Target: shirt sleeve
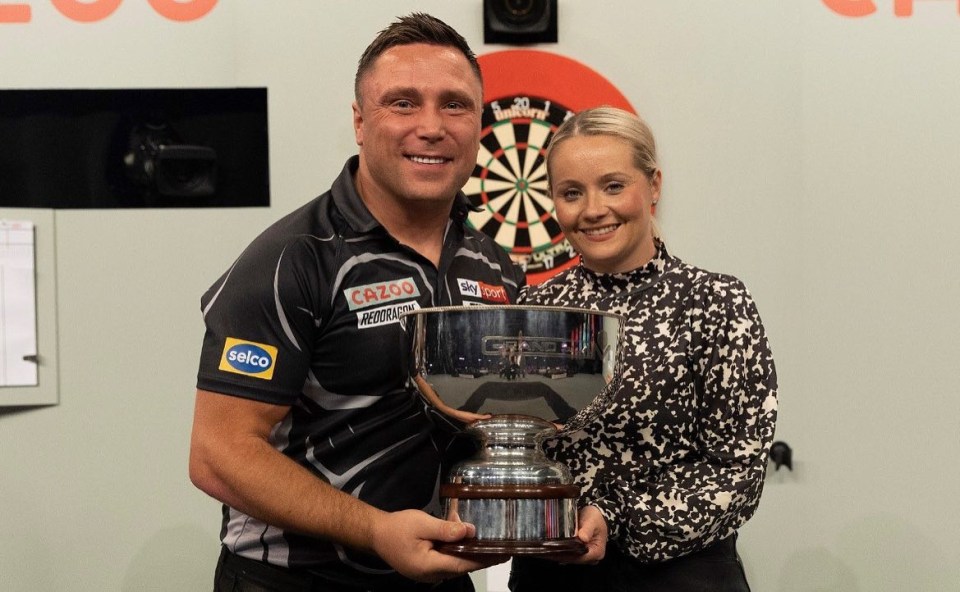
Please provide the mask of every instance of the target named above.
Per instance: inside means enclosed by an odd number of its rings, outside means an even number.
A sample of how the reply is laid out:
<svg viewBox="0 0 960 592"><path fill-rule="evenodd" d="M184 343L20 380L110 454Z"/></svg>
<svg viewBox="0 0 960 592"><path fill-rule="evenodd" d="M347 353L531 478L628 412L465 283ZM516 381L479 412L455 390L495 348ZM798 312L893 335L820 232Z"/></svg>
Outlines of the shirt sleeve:
<svg viewBox="0 0 960 592"><path fill-rule="evenodd" d="M686 316L689 339L687 366L692 373L697 409L690 439L692 446L675 457L666 456L661 467L640 479L633 479L628 472L599 473L585 499L585 503L597 506L606 518L612 540L616 540L622 550L644 562L662 561L690 553L727 537L752 516L760 500L769 449L773 439L777 408L777 383L773 359L757 309L744 285L731 277L714 278L707 290L699 290Z"/></svg>
<svg viewBox="0 0 960 592"><path fill-rule="evenodd" d="M320 325L321 313L317 308L322 299L316 254L304 240L272 241L262 237L250 245L230 269L203 296L201 303L206 327L198 376L198 388L276 404L291 405L301 393L309 370L314 336Z"/></svg>

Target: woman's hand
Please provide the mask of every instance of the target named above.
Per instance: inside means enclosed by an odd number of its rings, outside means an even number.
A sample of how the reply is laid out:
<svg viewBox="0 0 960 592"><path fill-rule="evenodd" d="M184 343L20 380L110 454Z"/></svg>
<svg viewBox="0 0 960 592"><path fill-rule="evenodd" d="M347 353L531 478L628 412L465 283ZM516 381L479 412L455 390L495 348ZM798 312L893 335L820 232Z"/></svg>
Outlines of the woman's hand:
<svg viewBox="0 0 960 592"><path fill-rule="evenodd" d="M587 552L571 563L596 564L604 557L608 535L608 528L604 517L596 506L585 506L579 512L579 525L577 536L587 547Z"/></svg>

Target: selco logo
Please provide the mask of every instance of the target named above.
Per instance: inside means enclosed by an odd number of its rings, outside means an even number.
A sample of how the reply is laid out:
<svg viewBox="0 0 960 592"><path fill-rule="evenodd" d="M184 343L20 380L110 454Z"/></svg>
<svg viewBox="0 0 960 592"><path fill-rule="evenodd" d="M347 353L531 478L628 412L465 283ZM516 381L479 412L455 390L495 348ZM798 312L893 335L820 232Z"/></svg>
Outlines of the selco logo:
<svg viewBox="0 0 960 592"><path fill-rule="evenodd" d="M272 379L278 349L274 346L227 337L219 368L221 370L268 380Z"/></svg>
<svg viewBox="0 0 960 592"><path fill-rule="evenodd" d="M493 302L507 304L510 302L504 287L492 285L472 280L460 278L458 284L461 295L470 297L479 298L486 302Z"/></svg>
<svg viewBox="0 0 960 592"><path fill-rule="evenodd" d="M381 305L394 300L415 298L420 296L419 290L412 277L375 283L348 288L343 291L350 311L376 305Z"/></svg>

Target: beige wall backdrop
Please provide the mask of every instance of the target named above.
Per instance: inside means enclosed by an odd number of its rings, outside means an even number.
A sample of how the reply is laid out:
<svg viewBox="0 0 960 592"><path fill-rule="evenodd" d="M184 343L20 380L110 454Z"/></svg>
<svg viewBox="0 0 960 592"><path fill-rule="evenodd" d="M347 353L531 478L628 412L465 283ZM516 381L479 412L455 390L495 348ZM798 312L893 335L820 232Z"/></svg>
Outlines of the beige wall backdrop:
<svg viewBox="0 0 960 592"><path fill-rule="evenodd" d="M960 16L956 2L916 0L912 16L895 16L893 0L592 0L560 0L559 43L539 47L583 62L610 80L650 122L661 145L666 188L659 215L671 251L695 264L741 277L752 289L769 333L780 374L781 412L777 435L794 449L794 470L771 471L760 509L741 534L740 548L755 591L834 591L960 590L960 512L958 371L960 211ZM0 24L0 88L268 87L272 207L240 210L59 211L36 214L39 234L54 238L56 267L37 270L46 282L55 278L59 357L59 405L0 409L0 589L11 592L209 590L218 547L219 505L190 486L186 467L197 359L202 332L198 297L261 228L328 187L346 157L355 152L349 110L356 59L373 35L397 15L423 9L460 29L479 54L506 48L482 43L481 0L263 0L221 1L204 19L178 23L158 15L145 0L125 0L107 19L75 23L45 0L18 0L32 9L29 23ZM828 6L875 6L874 13L859 18L843 17ZM0 209L2 218L30 217L31 211Z"/></svg>

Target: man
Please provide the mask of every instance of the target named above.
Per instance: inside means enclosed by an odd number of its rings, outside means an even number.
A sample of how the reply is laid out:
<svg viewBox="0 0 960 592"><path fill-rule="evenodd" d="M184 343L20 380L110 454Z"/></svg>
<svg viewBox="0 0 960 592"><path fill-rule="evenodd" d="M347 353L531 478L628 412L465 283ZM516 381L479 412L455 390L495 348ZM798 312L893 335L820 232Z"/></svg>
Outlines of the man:
<svg viewBox="0 0 960 592"><path fill-rule="evenodd" d="M482 283L503 289L512 302L525 281L522 273L490 238L465 226L468 205L460 190L474 168L479 145L482 85L477 59L459 34L432 16L415 14L402 18L381 32L361 57L356 77L353 119L359 155L351 158L329 191L278 221L257 238L201 299L206 331L201 357L190 460L190 478L201 489L224 503L223 546L214 589L299 590L473 590L466 572L487 565L437 552L434 541L457 541L474 533L472 525L438 519L422 510L434 508L441 456L450 442L436 426L443 421L415 394L402 361L403 334L396 317L408 309L484 302L468 288ZM445 582L435 588L412 581Z"/></svg>

